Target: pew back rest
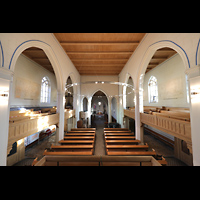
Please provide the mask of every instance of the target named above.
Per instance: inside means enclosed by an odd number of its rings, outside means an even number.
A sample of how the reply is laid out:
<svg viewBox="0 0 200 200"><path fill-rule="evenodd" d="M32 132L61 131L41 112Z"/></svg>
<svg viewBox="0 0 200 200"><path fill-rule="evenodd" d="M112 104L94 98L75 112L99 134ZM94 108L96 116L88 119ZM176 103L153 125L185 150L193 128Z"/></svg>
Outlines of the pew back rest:
<svg viewBox="0 0 200 200"><path fill-rule="evenodd" d="M125 166L129 165L134 166L161 166L161 165L156 159L151 156L44 156L41 160L37 162L34 166L120 166L124 165Z"/></svg>

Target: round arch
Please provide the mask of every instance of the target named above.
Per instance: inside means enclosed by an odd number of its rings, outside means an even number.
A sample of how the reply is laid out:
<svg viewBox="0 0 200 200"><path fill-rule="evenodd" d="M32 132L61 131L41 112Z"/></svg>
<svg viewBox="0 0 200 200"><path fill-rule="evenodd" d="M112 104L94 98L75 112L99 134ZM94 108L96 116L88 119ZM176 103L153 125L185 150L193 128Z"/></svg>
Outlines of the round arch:
<svg viewBox="0 0 200 200"><path fill-rule="evenodd" d="M13 53L9 64L9 69L14 72L15 68L16 62L21 53L25 50L31 47L35 47L43 50L51 63L55 73L57 84L57 89L58 93L60 93L65 90L64 89L63 83L63 79L61 71L60 65L54 51L52 49L50 45L42 41L38 40L29 40L25 41L19 45L17 47Z"/></svg>
<svg viewBox="0 0 200 200"><path fill-rule="evenodd" d="M137 77L136 88L139 89L141 79L141 75L144 75L148 64L150 61L152 57L158 49L164 48L167 47L172 49L176 51L180 56L181 57L184 64L185 70L189 69L190 67L190 62L186 52L185 51L181 46L174 42L170 40L160 40L162 41L158 41L150 45L147 49L143 57L139 66L139 72Z"/></svg>

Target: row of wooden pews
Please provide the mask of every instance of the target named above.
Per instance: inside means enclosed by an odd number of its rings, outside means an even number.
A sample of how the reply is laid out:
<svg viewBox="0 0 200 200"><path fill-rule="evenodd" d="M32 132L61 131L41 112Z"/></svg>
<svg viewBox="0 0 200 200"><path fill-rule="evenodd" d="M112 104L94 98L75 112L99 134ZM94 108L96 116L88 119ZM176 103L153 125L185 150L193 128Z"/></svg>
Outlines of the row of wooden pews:
<svg viewBox="0 0 200 200"><path fill-rule="evenodd" d="M159 156L153 148L150 152L149 147L147 143L145 144L141 144L141 141L136 139L133 133L129 130L125 128L104 128L104 136L106 152L106 155L111 156L152 156L157 159L160 164L165 165L167 164L166 160L161 156Z"/></svg>
<svg viewBox="0 0 200 200"><path fill-rule="evenodd" d="M48 150L46 149L43 154L44 155L66 156L73 155L79 156L83 155L85 156L94 155L94 148L95 140L96 128L73 128L72 130L65 134L63 140L58 141L59 145L52 145L50 149Z"/></svg>

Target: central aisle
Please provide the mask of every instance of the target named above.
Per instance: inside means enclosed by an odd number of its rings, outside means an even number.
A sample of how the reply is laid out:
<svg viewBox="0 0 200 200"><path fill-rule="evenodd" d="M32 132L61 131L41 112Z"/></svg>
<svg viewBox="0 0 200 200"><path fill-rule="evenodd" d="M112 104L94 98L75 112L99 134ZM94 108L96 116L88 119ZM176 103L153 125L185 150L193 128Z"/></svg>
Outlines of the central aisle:
<svg viewBox="0 0 200 200"><path fill-rule="evenodd" d="M95 117L95 121L94 121L96 125L96 135L95 148L94 155L98 155L100 156L105 155L105 146L104 142L103 131L105 124L104 115L96 115Z"/></svg>

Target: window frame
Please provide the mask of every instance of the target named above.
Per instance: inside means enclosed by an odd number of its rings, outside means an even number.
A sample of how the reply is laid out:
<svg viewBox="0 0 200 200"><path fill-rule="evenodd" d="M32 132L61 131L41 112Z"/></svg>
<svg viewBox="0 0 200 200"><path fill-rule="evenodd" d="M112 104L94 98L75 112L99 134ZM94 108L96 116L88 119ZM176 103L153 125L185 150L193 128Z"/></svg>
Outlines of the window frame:
<svg viewBox="0 0 200 200"><path fill-rule="evenodd" d="M49 78L46 76L45 75L42 79L41 84L41 88L40 99L40 103L50 103L51 91L51 87Z"/></svg>
<svg viewBox="0 0 200 200"><path fill-rule="evenodd" d="M158 103L158 82L156 77L155 76L151 76L148 82L148 89L149 103Z"/></svg>

